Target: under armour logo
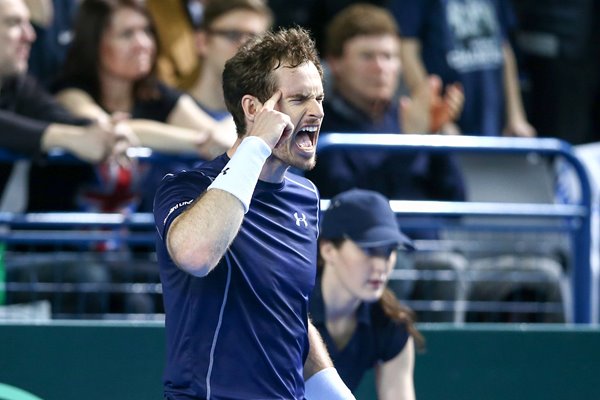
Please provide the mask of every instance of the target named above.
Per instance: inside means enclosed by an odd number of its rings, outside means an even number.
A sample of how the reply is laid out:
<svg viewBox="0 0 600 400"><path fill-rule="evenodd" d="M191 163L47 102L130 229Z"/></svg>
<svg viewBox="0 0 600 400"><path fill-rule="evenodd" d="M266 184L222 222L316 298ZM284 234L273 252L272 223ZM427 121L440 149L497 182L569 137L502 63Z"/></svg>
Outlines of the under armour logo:
<svg viewBox="0 0 600 400"><path fill-rule="evenodd" d="M297 212L294 212L294 216L296 220L296 225L300 227L300 223L303 222L305 227L308 227L308 224L306 220L306 215L303 213L301 213L302 217L299 216Z"/></svg>
<svg viewBox="0 0 600 400"><path fill-rule="evenodd" d="M231 168L229 167L227 167L222 170L222 175L226 175L227 171Z"/></svg>

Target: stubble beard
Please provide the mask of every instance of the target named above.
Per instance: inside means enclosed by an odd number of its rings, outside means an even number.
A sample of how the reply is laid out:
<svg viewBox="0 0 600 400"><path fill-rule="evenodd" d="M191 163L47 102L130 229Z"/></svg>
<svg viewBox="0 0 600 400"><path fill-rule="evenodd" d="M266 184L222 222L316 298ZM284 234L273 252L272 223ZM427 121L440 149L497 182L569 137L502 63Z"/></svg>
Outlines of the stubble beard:
<svg viewBox="0 0 600 400"><path fill-rule="evenodd" d="M316 163L316 154L309 158L299 157L301 156L295 156L289 148L287 146L283 152L281 149L275 149L273 152L273 156L291 167L299 169L303 171L307 171L311 170L315 167Z"/></svg>

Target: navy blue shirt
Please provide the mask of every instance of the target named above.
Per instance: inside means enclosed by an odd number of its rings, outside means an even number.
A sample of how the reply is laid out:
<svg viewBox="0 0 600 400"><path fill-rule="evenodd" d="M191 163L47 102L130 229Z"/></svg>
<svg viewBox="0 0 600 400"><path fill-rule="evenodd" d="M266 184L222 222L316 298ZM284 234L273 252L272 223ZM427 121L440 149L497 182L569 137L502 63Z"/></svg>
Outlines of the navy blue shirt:
<svg viewBox="0 0 600 400"><path fill-rule="evenodd" d="M354 391L358 386L365 372L374 367L379 363L389 361L399 354L405 346L410 335L404 325L400 324L386 316L379 303L361 303L357 311L357 325L355 331L349 341L343 349L338 349L326 326L325 307L321 290L321 283L319 279L312 294L310 304L310 313L312 322L319 331L325 343L336 368L341 377L350 390Z"/></svg>
<svg viewBox="0 0 600 400"><path fill-rule="evenodd" d="M178 399L202 398L225 399L304 399L303 366L309 350L307 331L308 298L314 286L316 270L316 242L318 234L318 195L315 186L303 177L287 174L283 182L278 184L258 182L247 214L235 239L217 266L204 278L195 277L178 269L169 256L165 242L170 223L203 193L229 160L225 154L194 169L165 177L156 194L154 213L158 233L157 250L166 316L167 362L164 374L164 389L169 398Z"/></svg>
<svg viewBox="0 0 600 400"><path fill-rule="evenodd" d="M404 37L418 39L421 44L421 54L424 65L429 74L438 74L445 83L460 82L464 89L465 101L459 124L463 133L476 135L501 136L505 120L505 101L503 81L504 62L502 48L503 43L507 40L507 33L515 23L509 1L503 0L392 0L390 7L399 24L401 33Z"/></svg>

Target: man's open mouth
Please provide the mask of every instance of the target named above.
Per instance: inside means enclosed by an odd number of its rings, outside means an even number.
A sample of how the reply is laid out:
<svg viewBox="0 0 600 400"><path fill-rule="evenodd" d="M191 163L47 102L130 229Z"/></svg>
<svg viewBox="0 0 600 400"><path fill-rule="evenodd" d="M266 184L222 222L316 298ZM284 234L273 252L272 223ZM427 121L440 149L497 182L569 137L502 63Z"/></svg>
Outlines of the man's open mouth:
<svg viewBox="0 0 600 400"><path fill-rule="evenodd" d="M316 125L311 125L309 126L305 126L298 130L295 136L295 142L297 146L301 149L306 150L310 150L314 149L316 142L316 138L319 127Z"/></svg>

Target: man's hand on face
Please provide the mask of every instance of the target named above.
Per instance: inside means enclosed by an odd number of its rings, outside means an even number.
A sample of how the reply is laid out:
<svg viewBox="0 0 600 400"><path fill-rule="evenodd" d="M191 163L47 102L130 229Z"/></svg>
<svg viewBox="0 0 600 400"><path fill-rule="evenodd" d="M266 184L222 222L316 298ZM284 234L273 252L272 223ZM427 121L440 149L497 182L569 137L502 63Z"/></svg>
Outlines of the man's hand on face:
<svg viewBox="0 0 600 400"><path fill-rule="evenodd" d="M277 90L274 95L265 102L262 106L259 104L252 105L259 108L254 115L254 120L248 136L256 136L261 138L268 144L271 149L275 148L279 141L293 133L294 127L288 115L274 109L281 98L282 94L280 90Z"/></svg>

